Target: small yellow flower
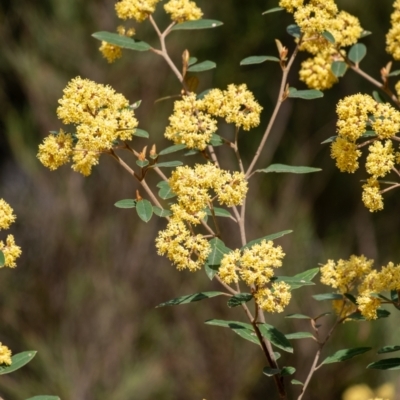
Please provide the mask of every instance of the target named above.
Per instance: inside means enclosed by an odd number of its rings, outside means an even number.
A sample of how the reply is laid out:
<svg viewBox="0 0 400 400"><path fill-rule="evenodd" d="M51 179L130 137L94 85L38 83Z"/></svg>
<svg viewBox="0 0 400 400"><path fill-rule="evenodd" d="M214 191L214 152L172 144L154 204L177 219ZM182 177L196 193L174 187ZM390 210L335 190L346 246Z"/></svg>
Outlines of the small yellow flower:
<svg viewBox="0 0 400 400"><path fill-rule="evenodd" d="M293 13L295 8L299 8L299 7L303 6L304 0L280 0L279 5L280 7L285 8L288 12Z"/></svg>
<svg viewBox="0 0 400 400"><path fill-rule="evenodd" d="M22 253L21 248L15 244L15 240L13 235L8 235L5 243L2 241L0 241L0 249L3 253L5 258L5 262L4 267L15 268L16 266L16 259L19 258Z"/></svg>
<svg viewBox="0 0 400 400"><path fill-rule="evenodd" d="M393 167L394 167L395 157L393 149L392 141L387 140L384 146L381 141L376 141L368 147L369 153L368 157L367 155L366 169L369 174L373 176L373 178L383 177L390 172Z"/></svg>
<svg viewBox="0 0 400 400"><path fill-rule="evenodd" d="M107 59L108 63L112 63L116 60L122 57L122 51L121 47L114 45L104 41L102 41L99 49L103 56L103 57Z"/></svg>
<svg viewBox="0 0 400 400"><path fill-rule="evenodd" d="M363 187L362 200L365 206L372 212L382 210L384 206L383 203L383 197L380 191L380 187L379 183L374 177L367 179L367 183L362 186Z"/></svg>
<svg viewBox="0 0 400 400"><path fill-rule="evenodd" d="M139 22L141 22L148 18L155 10L156 5L160 0L122 0L115 4L116 13L119 18L124 20L129 19L133 19Z"/></svg>
<svg viewBox="0 0 400 400"><path fill-rule="evenodd" d="M239 282L239 277L237 271L240 267L240 259L241 257L240 250L236 249L236 250L224 255L221 261L221 264L218 270L218 274L222 281L228 284L235 282L235 283Z"/></svg>
<svg viewBox="0 0 400 400"><path fill-rule="evenodd" d="M196 6L195 2L187 0L171 0L163 6L167 13L171 15L171 19L179 23L187 21L196 20L200 19L203 14L200 8Z"/></svg>
<svg viewBox="0 0 400 400"><path fill-rule="evenodd" d="M15 222L16 218L17 217L13 214L13 210L12 208L8 203L3 200L5 199L0 199L0 230L3 229L9 229L10 225Z"/></svg>
<svg viewBox="0 0 400 400"><path fill-rule="evenodd" d="M392 26L386 36L386 45L387 43L386 51L391 54L395 60L400 60L400 0L395 0L394 4L393 2L394 11L391 15L391 22Z"/></svg>
<svg viewBox="0 0 400 400"><path fill-rule="evenodd" d="M336 160L336 165L342 173L343 172L354 173L359 167L358 159L361 155L361 151L357 149L357 145L355 143L351 142L344 138L338 137L331 145L331 157Z"/></svg>
<svg viewBox="0 0 400 400"><path fill-rule="evenodd" d="M10 365L12 364L12 360L11 357L12 353L10 349L7 346L3 345L0 341L0 364Z"/></svg>
<svg viewBox="0 0 400 400"><path fill-rule="evenodd" d="M272 284L272 289L267 288L263 288L256 291L254 297L257 303L262 310L273 313L279 313L283 312L285 307L289 304L291 297L290 287L287 283L283 282L277 282Z"/></svg>

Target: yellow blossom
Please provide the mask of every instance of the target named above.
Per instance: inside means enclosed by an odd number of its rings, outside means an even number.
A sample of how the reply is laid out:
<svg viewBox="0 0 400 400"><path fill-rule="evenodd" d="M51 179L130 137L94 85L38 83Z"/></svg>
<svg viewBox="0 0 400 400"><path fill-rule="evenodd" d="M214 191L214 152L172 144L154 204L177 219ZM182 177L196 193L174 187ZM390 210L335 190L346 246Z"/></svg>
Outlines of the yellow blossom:
<svg viewBox="0 0 400 400"><path fill-rule="evenodd" d="M141 22L148 18L155 10L156 5L160 0L122 0L115 4L116 13L119 18L124 20L129 19L133 19L139 22Z"/></svg>
<svg viewBox="0 0 400 400"><path fill-rule="evenodd" d="M327 29L330 19L336 15L337 11L337 7L334 2L330 0L327 0L322 3L317 4L313 4L315 1L308 4L296 10L294 14L294 18L296 23L300 28L302 32L309 34L316 34L321 33Z"/></svg>
<svg viewBox="0 0 400 400"><path fill-rule="evenodd" d="M364 204L371 212L377 211L383 209L383 198L380 192L380 188L379 183L376 179L372 177L372 178L368 179L366 184L361 187L363 187L362 200Z"/></svg>
<svg viewBox="0 0 400 400"><path fill-rule="evenodd" d="M299 70L300 80L306 83L307 86L312 89L323 90L328 89L334 85L338 80L336 76L332 73L331 66L333 60L331 55L329 51L324 51L319 53L314 57L306 60L302 62L300 72Z"/></svg>
<svg viewBox="0 0 400 400"><path fill-rule="evenodd" d="M355 304L348 300L348 299L344 298L344 299L333 300L332 302L332 306L337 315L341 318L348 316L352 314L357 311L357 308Z"/></svg>
<svg viewBox="0 0 400 400"><path fill-rule="evenodd" d="M12 360L11 357L12 353L10 349L8 347L4 345L0 342L0 364L10 365L12 364Z"/></svg>
<svg viewBox="0 0 400 400"><path fill-rule="evenodd" d="M61 128L58 134L51 134L44 139L43 144L39 145L39 152L37 156L41 163L45 166L51 170L55 170L62 165L68 163L70 159L73 152L73 140L71 135L67 133L66 134Z"/></svg>
<svg viewBox="0 0 400 400"><path fill-rule="evenodd" d="M391 15L391 24L392 26L386 36L386 45L387 43L386 51L391 54L395 60L400 60L400 0L395 0L394 4L393 2L394 11Z"/></svg>
<svg viewBox="0 0 400 400"><path fill-rule="evenodd" d="M377 310L380 306L382 301L378 298L369 296L358 296L356 300L357 300L357 302L358 308L362 315L368 320L377 319Z"/></svg>
<svg viewBox="0 0 400 400"><path fill-rule="evenodd" d="M361 151L357 149L356 143L351 142L344 138L338 137L331 145L331 157L336 160L336 164L340 171L345 172L354 173L358 169L359 165L357 160L361 155Z"/></svg>
<svg viewBox="0 0 400 400"><path fill-rule="evenodd" d="M358 18L344 11L340 11L334 18L330 19L328 24L327 29L335 38L335 45L341 47L346 47L355 44L360 37L363 30L361 26Z"/></svg>
<svg viewBox="0 0 400 400"><path fill-rule="evenodd" d="M98 152L87 150L79 145L77 145L74 150L75 150L73 157L73 162L72 169L76 172L78 172L85 176L89 176L91 173L92 167L98 164L100 155Z"/></svg>
<svg viewBox="0 0 400 400"><path fill-rule="evenodd" d="M394 107L387 103L376 103L376 109L373 114L374 118L374 121L371 125L372 128L377 134L380 139L389 138L394 135L400 131L400 112L395 109Z"/></svg>
<svg viewBox="0 0 400 400"><path fill-rule="evenodd" d="M122 51L121 47L111 44L105 41L102 41L99 49L102 54L104 58L106 58L109 63L113 63L116 60L122 57Z"/></svg>
<svg viewBox="0 0 400 400"><path fill-rule="evenodd" d="M395 157L393 149L392 141L386 140L384 147L381 141L376 141L368 148L369 152L366 163L366 169L369 174L373 176L373 178L384 177L388 173L389 173L394 166Z"/></svg>
<svg viewBox="0 0 400 400"><path fill-rule="evenodd" d="M277 282L272 284L272 289L267 288L263 288L256 291L254 295L255 300L261 309L265 311L273 313L274 312L280 313L284 311L285 306L289 304L291 297L290 287L287 283L283 282Z"/></svg>
<svg viewBox="0 0 400 400"><path fill-rule="evenodd" d="M5 199L0 199L0 230L3 229L8 229L13 222L15 222L16 218L17 217L13 214L13 210L12 208L8 203L3 200Z"/></svg>
<svg viewBox="0 0 400 400"><path fill-rule="evenodd" d="M203 14L200 8L196 6L195 2L187 0L171 0L163 6L167 13L171 15L171 19L179 23L187 21L196 20L200 19Z"/></svg>
<svg viewBox="0 0 400 400"><path fill-rule="evenodd" d="M295 8L298 8L302 6L304 2L304 0L280 0L279 5L280 7L285 8L288 12L293 13Z"/></svg>
<svg viewBox="0 0 400 400"><path fill-rule="evenodd" d="M16 259L19 258L22 253L21 248L15 244L15 240L13 235L8 235L5 243L2 241L0 241L0 251L2 251L4 255L5 259L5 263L4 265L5 267L14 268L16 267Z"/></svg>
<svg viewBox="0 0 400 400"><path fill-rule="evenodd" d="M228 284L235 282L236 284L239 280L237 272L240 266L240 261L241 255L240 250L236 249L236 250L224 255L221 261L220 266L218 270L218 274L222 281Z"/></svg>
<svg viewBox="0 0 400 400"><path fill-rule="evenodd" d="M248 90L246 84L236 85L230 84L225 92L215 88L205 95L204 99L204 108L211 114L225 119L227 123L232 123L236 125L236 127L241 127L245 130L249 130L254 127L258 126L260 122L260 115L262 108L255 99L253 94Z"/></svg>
<svg viewBox="0 0 400 400"><path fill-rule="evenodd" d="M208 114L202 111L203 107L203 101L199 100L196 100L196 95L193 93L184 97L180 100L174 103L174 112L169 118L170 123L165 132L165 137L177 144L185 144L186 148L204 150L211 138L213 133L217 131L217 121Z"/></svg>

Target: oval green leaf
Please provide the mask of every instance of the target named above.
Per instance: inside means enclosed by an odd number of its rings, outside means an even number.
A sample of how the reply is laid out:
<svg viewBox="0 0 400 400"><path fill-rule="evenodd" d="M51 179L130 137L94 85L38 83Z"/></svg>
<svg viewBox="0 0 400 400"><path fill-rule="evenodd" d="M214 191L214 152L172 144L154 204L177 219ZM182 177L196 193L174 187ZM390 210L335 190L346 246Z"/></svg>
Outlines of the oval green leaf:
<svg viewBox="0 0 400 400"><path fill-rule="evenodd" d="M318 301L333 300L338 300L343 299L343 295L336 293L329 293L325 294L319 294L311 296L316 300Z"/></svg>
<svg viewBox="0 0 400 400"><path fill-rule="evenodd" d="M281 375L284 376L288 376L293 375L296 371L297 370L293 367L289 366L285 367L283 367L281 371Z"/></svg>
<svg viewBox="0 0 400 400"><path fill-rule="evenodd" d="M314 336L309 332L296 332L294 333L293 333L285 335L286 338L290 340L305 339L310 339L308 338L314 339Z"/></svg>
<svg viewBox="0 0 400 400"><path fill-rule="evenodd" d="M206 324L215 326L226 327L232 329L233 331L244 339L249 341L255 344L260 345L259 341L256 334L253 329L252 325L245 323L235 321L231 321L217 320L213 319L205 322Z"/></svg>
<svg viewBox="0 0 400 400"><path fill-rule="evenodd" d="M396 76L398 76L400 74L400 70L395 70L388 74L389 77Z"/></svg>
<svg viewBox="0 0 400 400"><path fill-rule="evenodd" d="M190 57L188 62L188 66L190 66L196 63L198 60L196 57Z"/></svg>
<svg viewBox="0 0 400 400"><path fill-rule="evenodd" d="M208 257L207 264L211 266L216 265L220 265L222 259L224 255L230 253L231 251L232 250L225 246L224 242L222 241L218 238L213 238L209 243L211 247L211 251Z"/></svg>
<svg viewBox="0 0 400 400"><path fill-rule="evenodd" d="M272 344L281 349L287 352L292 353L293 353L293 348L288 340L283 333L282 333L273 326L265 323L261 324L258 324L258 327L263 337L267 338Z"/></svg>
<svg viewBox="0 0 400 400"><path fill-rule="evenodd" d="M137 160L136 163L140 168L143 168L149 165L149 161L147 160Z"/></svg>
<svg viewBox="0 0 400 400"><path fill-rule="evenodd" d="M393 345L391 346L385 346L379 349L377 353L380 354L388 353L393 352L399 351L400 350L400 346L398 345Z"/></svg>
<svg viewBox="0 0 400 400"><path fill-rule="evenodd" d="M333 44L335 43L335 39L333 35L331 35L333 34L327 31L324 31L322 34L323 37L331 43Z"/></svg>
<svg viewBox="0 0 400 400"><path fill-rule="evenodd" d="M379 103L384 103L384 102L381 97L379 93L379 92L374 90L372 93L374 99Z"/></svg>
<svg viewBox="0 0 400 400"><path fill-rule="evenodd" d="M246 245L241 248L241 250L244 250L245 248L249 248L256 244L260 243L261 241L266 240L264 241L274 240L281 237L291 233L294 231L292 230L285 230L287 231L282 231L274 234L268 235L264 237L248 242Z"/></svg>
<svg viewBox="0 0 400 400"><path fill-rule="evenodd" d="M353 313L347 318L357 321L369 321L358 311ZM378 309L377 312L377 318L375 319L387 318L390 314L390 312L386 310L382 309Z"/></svg>
<svg viewBox="0 0 400 400"><path fill-rule="evenodd" d="M347 65L345 62L341 61L334 61L331 65L331 70L334 75L339 78L344 76L347 70Z"/></svg>
<svg viewBox="0 0 400 400"><path fill-rule="evenodd" d="M153 167L157 167L160 168L164 167L173 168L183 165L184 164L180 161L168 161L170 162L165 162L154 164Z"/></svg>
<svg viewBox="0 0 400 400"><path fill-rule="evenodd" d="M229 211L222 208L216 207L213 208L213 209L215 216L221 217L225 217L230 218L232 217L231 213ZM212 216L212 214L211 210L207 207L205 211L206 211L207 215Z"/></svg>
<svg viewBox="0 0 400 400"><path fill-rule="evenodd" d="M28 399L25 400L60 400L60 397L56 396L44 395L39 395L37 396L32 397Z"/></svg>
<svg viewBox="0 0 400 400"><path fill-rule="evenodd" d="M285 318L300 319L310 319L308 320L312 319L312 318L306 315L300 314L289 314L285 316Z"/></svg>
<svg viewBox="0 0 400 400"><path fill-rule="evenodd" d="M15 371L19 369L28 363L33 359L37 352L38 351L27 351L19 353L11 357L12 363L11 365L7 366L0 366L0 375L2 375L10 373Z"/></svg>
<svg viewBox="0 0 400 400"><path fill-rule="evenodd" d="M281 164L273 164L268 167L264 169L255 170L257 171L255 172L273 173L271 172L278 173L292 173L301 174L317 172L323 170L319 168L308 167L304 166L292 166Z"/></svg>
<svg viewBox="0 0 400 400"><path fill-rule="evenodd" d="M162 181L158 183L157 186L160 190L159 190L158 194L160 198L166 200L171 198L176 197L176 195L172 190L170 187L168 182L166 181Z"/></svg>
<svg viewBox="0 0 400 400"><path fill-rule="evenodd" d="M5 264L5 258L4 254L0 249L0 267L3 267Z"/></svg>
<svg viewBox="0 0 400 400"><path fill-rule="evenodd" d="M251 56L244 59L240 62L240 65L247 65L258 64L268 61L280 62L279 58L271 56Z"/></svg>
<svg viewBox="0 0 400 400"><path fill-rule="evenodd" d="M388 358L390 359L379 360L381 361L371 363L366 367L369 369L391 370L396 370L400 369L400 358Z"/></svg>
<svg viewBox="0 0 400 400"><path fill-rule="evenodd" d="M167 217L171 215L171 212L169 210L163 209L159 207L155 206L153 206L153 210L154 214L155 214L160 217Z"/></svg>
<svg viewBox="0 0 400 400"><path fill-rule="evenodd" d="M348 54L348 58L353 62L357 64L364 58L367 52L367 50L366 46L362 43L358 43L354 45L353 45L350 50Z"/></svg>
<svg viewBox="0 0 400 400"><path fill-rule="evenodd" d="M176 24L171 30L173 31L180 30L189 30L206 29L218 27L224 24L223 23L223 22L216 20L202 19L198 19L200 20L190 21L184 22Z"/></svg>
<svg viewBox="0 0 400 400"><path fill-rule="evenodd" d="M269 368L271 367L267 367L263 368L263 374L264 374L269 377L279 374L281 371L279 369Z"/></svg>
<svg viewBox="0 0 400 400"><path fill-rule="evenodd" d="M210 265L206 263L205 266L205 270L206 274L211 281L217 274L220 267L220 265Z"/></svg>
<svg viewBox="0 0 400 400"><path fill-rule="evenodd" d="M213 292L202 292L184 296L179 297L160 304L155 308L158 308L168 306L172 306L186 304L199 301L206 299L211 298L218 296L225 295L225 293L216 291L211 291Z"/></svg>
<svg viewBox="0 0 400 400"><path fill-rule="evenodd" d="M321 144L325 144L333 142L337 139L338 136L333 136L329 138L322 142L321 143Z"/></svg>
<svg viewBox="0 0 400 400"><path fill-rule="evenodd" d="M139 217L141 219L145 222L149 222L153 214L153 207L151 203L147 200L143 199L136 202L136 210Z"/></svg>
<svg viewBox="0 0 400 400"><path fill-rule="evenodd" d="M217 134L213 133L211 138L209 142L210 145L214 147L216 147L222 145L223 145L224 141L223 141L222 137Z"/></svg>
<svg viewBox="0 0 400 400"><path fill-rule="evenodd" d="M149 133L147 131L140 129L136 129L133 134L133 135L138 137L149 138Z"/></svg>
<svg viewBox="0 0 400 400"><path fill-rule="evenodd" d="M281 11L285 9L281 7L275 7L273 8L272 8L268 10L267 10L261 14L263 15L271 13Z"/></svg>
<svg viewBox="0 0 400 400"><path fill-rule="evenodd" d="M300 38L301 34L301 30L300 27L295 24L291 24L293 25L289 25L286 29L288 34L296 38Z"/></svg>
<svg viewBox="0 0 400 400"><path fill-rule="evenodd" d="M331 356L327 357L321 364L321 365L328 364L345 361L359 355L363 354L372 349L371 347L358 347L360 348L355 348L339 350Z"/></svg>
<svg viewBox="0 0 400 400"><path fill-rule="evenodd" d="M150 50L151 46L144 42L137 42L133 39L125 36L122 36L116 33L102 31L92 34L92 38L93 37L101 41L104 41L122 48L139 51L146 51Z"/></svg>
<svg viewBox="0 0 400 400"><path fill-rule="evenodd" d="M291 384L296 385L302 385L302 386L305 384L300 381L293 379L292 381L291 379Z"/></svg>
<svg viewBox="0 0 400 400"><path fill-rule="evenodd" d="M323 92L315 89L309 90L297 90L296 88L290 87L289 90L289 98L299 98L307 100L313 100L311 99L321 98L324 96Z"/></svg>
<svg viewBox="0 0 400 400"><path fill-rule="evenodd" d="M189 72L201 72L209 70L216 68L216 63L212 61L207 60L200 63L193 65L190 67L188 69Z"/></svg>
<svg viewBox="0 0 400 400"><path fill-rule="evenodd" d="M240 293L231 297L227 303L228 307L232 308L235 307L240 306L240 305L250 301L253 299L253 295L249 293Z"/></svg>
<svg viewBox="0 0 400 400"><path fill-rule="evenodd" d="M186 145L184 144L179 144L177 145L173 145L164 149L161 151L160 151L159 155L164 155L176 152L182 150L186 148Z"/></svg>
<svg viewBox="0 0 400 400"><path fill-rule="evenodd" d="M360 38L363 38L372 34L372 33L371 31L367 31L365 30L361 32Z"/></svg>
<svg viewBox="0 0 400 400"><path fill-rule="evenodd" d="M280 276L276 276L275 279L270 279L276 282L283 282L287 283L290 287L290 290L294 290L302 287L305 286L315 285L315 283L311 281L302 279L299 279L294 276L295 277Z"/></svg>
<svg viewBox="0 0 400 400"><path fill-rule="evenodd" d="M135 208L136 206L137 200L131 199L124 199L115 203L114 206L118 208L128 209L129 208Z"/></svg>

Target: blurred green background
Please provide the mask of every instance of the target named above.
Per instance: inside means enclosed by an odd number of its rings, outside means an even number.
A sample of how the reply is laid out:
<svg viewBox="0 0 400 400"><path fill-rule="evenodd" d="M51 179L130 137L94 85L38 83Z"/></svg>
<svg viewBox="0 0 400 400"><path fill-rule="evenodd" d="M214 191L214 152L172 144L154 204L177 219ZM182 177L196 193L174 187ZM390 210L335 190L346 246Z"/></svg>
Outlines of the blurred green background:
<svg viewBox="0 0 400 400"><path fill-rule="evenodd" d="M11 230L24 251L16 270L2 269L0 295L1 341L17 352L33 348L40 351L32 363L13 374L0 377L0 394L6 400L22 400L36 394L57 394L64 400L202 400L276 399L274 384L260 372L266 363L257 347L224 329L203 325L210 318L245 320L241 309L227 309L224 299L219 298L182 307L155 309L156 305L170 298L219 287L202 273L177 272L166 259L156 256L153 238L166 222L155 218L147 225L140 221L134 211L117 209L112 205L120 199L133 197L138 185L110 158L104 157L88 179L65 167L51 173L36 160L37 146L48 133L61 127L54 111L68 81L77 75L111 85L133 102L144 100L137 113L141 128L148 131L159 149L167 144L162 134L174 101L153 102L162 97L180 93L180 86L161 58L151 53L124 52L123 59L109 65L98 52L99 42L90 36L94 31L114 31L118 24L112 0L43 0L39 2L2 0L0 6L0 196L12 205L19 219ZM294 229L294 233L279 240L287 255L280 274L292 275L331 259L348 258L353 252L375 259L377 267L391 260L400 263L398 200L395 191L385 196L385 211L372 214L361 205L361 181L365 176L363 168L354 175L340 174L330 157L328 146L319 143L335 134L335 106L339 98L358 92L372 93L373 88L351 71L319 101L292 100L285 102L258 166L266 166L273 162L320 167L324 170L318 174L263 176L252 181L248 220L248 240L286 229ZM247 163L256 148L277 98L280 70L276 62L240 68L239 61L249 55L276 54L275 38L293 50L293 41L284 28L293 21L285 12L261 16L262 12L277 5L277 1L197 0L206 17L225 22L219 29L187 33L175 32L167 39L172 58L178 63L185 47L200 60L211 59L219 65L216 70L199 74L199 91L210 87L225 88L228 83L247 83L264 108L261 127L242 135L242 154ZM374 388L387 381L398 385L398 374L366 371L366 364L378 358L372 351L363 357L318 370L306 399L339 399L345 387L364 381ZM374 33L363 40L370 51L361 66L379 79L379 70L391 59L385 52L384 36L388 29L392 1L337 0L339 7L358 16L364 28ZM400 329L394 318L371 323L346 323L324 352L326 356L341 348L397 344ZM288 311L315 314L330 310L330 305L310 300L310 295L330 290L319 285L296 291ZM312 341L294 341L295 355L282 356L282 364L297 367L296 379L303 380L317 346ZM309 328L304 320L285 320L279 315L267 319L286 333ZM138 27L136 36L156 46L156 37L147 21ZM304 88L297 76L299 62L307 56L301 53L289 80L292 87ZM226 242L233 247L239 241L228 225L225 229ZM160 4L154 18L163 26L168 23ZM224 167L234 167L234 158L224 155ZM136 139L136 149L148 143ZM222 134L231 135L229 128L222 126ZM332 321L327 317L322 330Z"/></svg>

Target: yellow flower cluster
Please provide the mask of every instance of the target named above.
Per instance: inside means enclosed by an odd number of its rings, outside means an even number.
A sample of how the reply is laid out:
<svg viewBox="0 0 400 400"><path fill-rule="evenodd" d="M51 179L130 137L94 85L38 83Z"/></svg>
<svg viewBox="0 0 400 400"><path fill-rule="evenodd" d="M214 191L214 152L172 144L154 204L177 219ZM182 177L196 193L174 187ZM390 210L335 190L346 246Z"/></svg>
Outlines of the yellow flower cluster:
<svg viewBox="0 0 400 400"><path fill-rule="evenodd" d="M337 113L338 117L337 126L338 138L331 144L331 155L340 171L352 173L359 168L358 158L362 155L356 142L366 132L369 126L377 136L373 143L368 147L369 153L366 160L366 170L371 176L363 186L363 192L362 199L366 207L372 212L383 209L383 200L380 190L378 179L386 176L400 159L400 153L395 152L391 139L400 129L400 112L387 103L378 103L370 95L356 94L340 100L337 106Z"/></svg>
<svg viewBox="0 0 400 400"><path fill-rule="evenodd" d="M368 260L363 256L356 256L352 255L349 260L339 260L336 264L333 260L329 260L321 269L321 282L334 288L341 294L351 293L352 290L357 289L358 294L356 300L357 308L366 319L377 319L377 310L381 304L381 299L376 295L382 292L389 291L396 291L400 289L400 264L396 266L391 262L379 271L372 269L373 260ZM350 311L348 315L353 311L353 307L345 303L349 300L344 299L345 304L342 303L342 310ZM337 311L338 303L333 306ZM343 311L341 316L345 316Z"/></svg>
<svg viewBox="0 0 400 400"><path fill-rule="evenodd" d="M280 246L274 247L273 242L264 240L259 243L247 248L242 252L237 249L225 255L222 259L218 274L222 281L228 284L242 280L249 286L254 288L254 297L258 305L264 310L270 312L281 312L291 299L290 286L283 282L275 282L269 287L265 287L270 283L274 273L273 268L277 268L282 266L282 259L285 255Z"/></svg>
<svg viewBox="0 0 400 400"><path fill-rule="evenodd" d="M337 80L331 70L331 65L333 61L342 59L340 48L346 47L356 43L362 32L359 20L355 17L344 11L339 11L333 0L311 0L305 4L303 0L281 0L279 5L284 8L289 12L294 14L294 20L299 27L302 33L302 37L300 46L300 50L307 51L315 56L308 59L302 63L300 71L300 79L306 83L309 88L322 90L330 88ZM335 43L329 42L323 35L324 32L329 32L333 36Z"/></svg>
<svg viewBox="0 0 400 400"><path fill-rule="evenodd" d="M174 112L169 118L170 123L165 132L165 137L177 144L185 144L186 148L204 150L211 138L213 133L217 131L217 121L211 117L211 115L204 111L204 100L196 100L196 94L193 93L182 97L182 100L175 101L174 106Z"/></svg>
<svg viewBox="0 0 400 400"><path fill-rule="evenodd" d="M97 164L101 153L109 151L117 139L130 140L138 123L134 116L133 110L129 106L128 100L122 95L117 93L109 86L101 85L89 80L78 77L70 82L64 90L64 96L59 101L60 105L57 110L58 117L65 124L72 124L76 126L76 131L74 135L66 133L62 130L56 135L50 134L39 147L38 159L49 169L54 170L66 163L72 158L72 168L86 176L90 175L92 167Z"/></svg>
<svg viewBox="0 0 400 400"><path fill-rule="evenodd" d="M108 43L109 42L103 41L102 41L99 49L103 56L103 57L107 59L108 63L112 63L116 60L122 57L122 48L116 45ZM132 37L135 33L135 29L131 28L127 30L122 26L118 26L117 29L118 34L121 36Z"/></svg>
<svg viewBox="0 0 400 400"><path fill-rule="evenodd" d="M148 18L155 10L156 4L161 0L122 0L115 4L115 9L118 17L124 20L129 19L133 19L139 22L141 22Z"/></svg>
<svg viewBox="0 0 400 400"><path fill-rule="evenodd" d="M12 363L11 355L12 355L11 351L8 347L4 345L0 342L0 364L11 365Z"/></svg>
<svg viewBox="0 0 400 400"><path fill-rule="evenodd" d="M247 131L254 127L258 126L260 122L260 114L263 109L255 99L253 93L248 90L246 84L237 85L229 84L227 90L222 91L218 89L213 89L204 96L204 106L208 113L215 116L220 117L225 119L227 123L234 123L238 128L241 127Z"/></svg>
<svg viewBox="0 0 400 400"><path fill-rule="evenodd" d="M156 246L160 255L166 255L176 266L180 270L187 268L192 271L200 269L204 264L210 251L210 246L207 240L200 234L195 234L193 230L194 226L200 224L206 214L205 209L213 207L212 203L215 199L221 204L229 207L242 204L247 192L247 182L242 173L236 172L232 173L223 170L210 163L206 164L199 164L192 168L185 166L179 167L172 173L169 183L171 189L177 196L177 203L171 206L172 215L166 229L160 232L156 240Z"/></svg>
<svg viewBox="0 0 400 400"><path fill-rule="evenodd" d="M167 13L171 15L171 19L176 22L179 23L187 21L196 20L200 19L203 14L201 10L193 1L185 0L171 0L163 6Z"/></svg>
<svg viewBox="0 0 400 400"><path fill-rule="evenodd" d="M0 251L4 254L5 262L3 266L7 267L12 268L16 267L16 260L22 253L21 248L15 244L15 240L13 235L7 235L6 242L0 241ZM10 205L2 199L0 199L0 230L5 229L9 229L10 225L15 222L16 218Z"/></svg>
<svg viewBox="0 0 400 400"><path fill-rule="evenodd" d="M392 26L386 36L386 42L387 46L386 48L387 52L391 54L395 60L400 60L400 0L395 0L393 6L395 11L391 15L391 24Z"/></svg>

